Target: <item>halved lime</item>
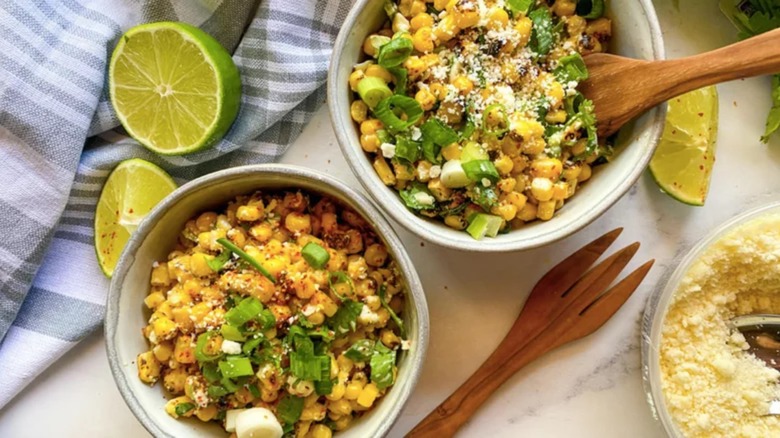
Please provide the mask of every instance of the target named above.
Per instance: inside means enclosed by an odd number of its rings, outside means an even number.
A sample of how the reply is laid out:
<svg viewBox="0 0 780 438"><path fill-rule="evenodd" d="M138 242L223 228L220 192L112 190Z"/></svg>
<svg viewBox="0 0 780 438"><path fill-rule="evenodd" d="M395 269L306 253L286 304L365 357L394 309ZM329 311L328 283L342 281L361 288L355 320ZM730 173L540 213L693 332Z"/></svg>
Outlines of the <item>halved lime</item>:
<svg viewBox="0 0 780 438"><path fill-rule="evenodd" d="M112 55L109 70L110 97L121 123L128 133L146 147L160 154L177 155L193 152L207 147L218 141L229 129L238 112L241 95L241 82L238 70L227 51L212 37L198 28L184 23L158 22L133 27L121 37Z"/></svg>
<svg viewBox="0 0 780 438"><path fill-rule="evenodd" d="M176 184L168 174L156 165L140 159L132 159L121 162L107 178L98 202L95 217L95 249L100 266L106 276L111 277L120 255L126 243L141 221L162 199L176 189Z"/></svg>
<svg viewBox="0 0 780 438"><path fill-rule="evenodd" d="M654 179L663 191L672 197L684 203L699 206L704 205L708 191L712 169L715 159L715 151L718 123L718 93L713 85L677 97L669 101L666 123L659 145L652 158L649 167Z"/></svg>

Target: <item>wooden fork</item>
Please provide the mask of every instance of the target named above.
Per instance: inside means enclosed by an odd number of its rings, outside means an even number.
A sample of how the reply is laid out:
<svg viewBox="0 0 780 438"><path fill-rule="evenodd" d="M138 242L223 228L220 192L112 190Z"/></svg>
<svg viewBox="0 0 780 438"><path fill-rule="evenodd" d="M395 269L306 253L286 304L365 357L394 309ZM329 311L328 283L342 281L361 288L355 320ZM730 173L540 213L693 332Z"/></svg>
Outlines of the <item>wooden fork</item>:
<svg viewBox="0 0 780 438"><path fill-rule="evenodd" d="M642 281L655 260L648 261L610 289L606 290L631 259L639 247L639 243L635 242L607 258L591 270L586 271L606 250L621 233L622 228L618 228L591 242L560 263L543 276L534 287L514 325L494 352L469 379L405 436L410 437L451 437L506 380L526 365L554 348L583 337L597 330L620 308Z"/></svg>

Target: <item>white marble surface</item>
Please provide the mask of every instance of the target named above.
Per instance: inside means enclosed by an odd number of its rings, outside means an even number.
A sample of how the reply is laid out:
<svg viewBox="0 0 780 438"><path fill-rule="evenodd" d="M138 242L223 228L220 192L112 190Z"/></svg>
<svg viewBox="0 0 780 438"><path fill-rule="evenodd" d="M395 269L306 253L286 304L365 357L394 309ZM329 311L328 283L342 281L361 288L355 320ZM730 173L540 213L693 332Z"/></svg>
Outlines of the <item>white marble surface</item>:
<svg viewBox="0 0 780 438"><path fill-rule="evenodd" d="M583 244L618 225L626 228L615 247L639 240L643 244L630 268L652 257L658 262L642 286L618 314L594 335L550 353L511 378L460 432L461 437L556 437L560 436L653 438L665 436L648 411L639 370L639 318L646 298L676 256L717 224L742 211L780 197L780 140L765 146L758 141L769 105L769 78L758 78L720 85L721 131L710 196L704 208L683 206L659 192L649 176L645 174L621 201L594 223L572 237L542 249L502 255L472 255L435 247L399 229L423 280L431 315L431 343L420 383L390 436L400 437L469 376L498 344L518 313L530 289L542 273ZM91 436L138 437L149 436L125 406L109 373L102 333L96 333L61 359L0 413L0 437ZM736 33L711 0L677 0L656 0L670 58L715 48L733 41ZM358 187L336 144L324 107L283 161L320 168Z"/></svg>

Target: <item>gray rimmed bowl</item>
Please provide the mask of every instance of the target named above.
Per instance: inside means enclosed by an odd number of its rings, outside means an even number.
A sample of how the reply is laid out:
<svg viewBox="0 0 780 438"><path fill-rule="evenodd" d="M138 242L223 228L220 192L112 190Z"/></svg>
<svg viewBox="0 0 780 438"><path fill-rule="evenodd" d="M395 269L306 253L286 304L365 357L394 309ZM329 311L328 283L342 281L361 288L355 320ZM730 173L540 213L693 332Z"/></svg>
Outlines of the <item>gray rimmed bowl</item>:
<svg viewBox="0 0 780 438"><path fill-rule="evenodd" d="M406 306L403 316L411 343L411 348L400 355L397 382L376 407L337 436L347 438L380 437L385 435L396 420L417 382L427 348L429 332L429 317L423 289L414 267L401 242L388 223L368 199L334 178L319 172L295 166L270 164L238 167L209 174L184 185L163 200L142 222L125 247L112 279L108 296L105 326L109 364L120 393L136 417L151 434L157 437L227 437L226 433L217 425L202 423L196 420L182 421L174 419L165 413L164 406L167 401L160 384L152 387L141 382L137 376L136 355L150 348L140 332L148 317L142 301L148 292L152 263L156 260L165 260L186 221L199 212L223 205L236 196L260 189L300 189L332 197L362 215L374 228L378 236L382 239L404 276L406 293Z"/></svg>
<svg viewBox="0 0 780 438"><path fill-rule="evenodd" d="M552 219L546 222L538 221L509 233L476 241L465 232L452 229L442 223L422 218L407 209L395 191L382 183L359 143L359 130L349 114L353 94L348 85L348 77L354 65L361 61L362 44L366 36L378 29L386 18L381 0L357 0L342 27L335 44L328 79L327 93L332 122L340 147L354 173L368 192L388 215L407 229L423 239L445 247L478 252L501 252L535 248L563 238L579 230L597 218L619 199L637 180L652 156L663 129L666 109L665 104L654 108L624 128L619 136L613 161L606 165L596 167L593 175ZM664 59L664 47L660 28L651 0L607 0L607 15L613 18L613 41L610 47L612 53L640 59Z"/></svg>

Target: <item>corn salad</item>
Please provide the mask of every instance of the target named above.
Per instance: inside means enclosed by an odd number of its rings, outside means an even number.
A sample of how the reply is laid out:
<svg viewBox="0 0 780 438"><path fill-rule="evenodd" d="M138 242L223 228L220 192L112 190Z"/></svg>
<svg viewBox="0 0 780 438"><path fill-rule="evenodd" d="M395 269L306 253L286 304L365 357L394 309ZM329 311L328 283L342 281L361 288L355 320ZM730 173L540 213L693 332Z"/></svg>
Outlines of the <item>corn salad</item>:
<svg viewBox="0 0 780 438"><path fill-rule="evenodd" d="M326 197L298 192L259 192L233 200L224 211L207 211L188 221L168 259L155 263L151 272L151 289L144 303L153 312L142 332L151 348L137 356L138 376L143 382L154 384L159 381L171 397L165 409L173 418L194 417L203 422L216 421L241 438L241 429L231 418L245 408L264 408L274 413L286 436L324 438L348 427L353 420L372 408L395 382L397 351L408 348L400 315L404 306L403 280L396 265L369 224L355 212Z"/></svg>
<svg viewBox="0 0 780 438"><path fill-rule="evenodd" d="M536 220L549 220L591 175L592 166L605 161L611 148L597 138L593 104L577 91L577 84L588 77L582 55L606 50L611 34L611 21L605 17L603 0L582 1L570 0L397 0L386 3L388 19L382 28L366 38L362 47L367 59L354 67L348 83L355 96L350 109L352 118L359 126L361 146L370 158L379 177L386 185L394 187L407 207L421 215L440 220L453 229L466 230L477 239Z"/></svg>

